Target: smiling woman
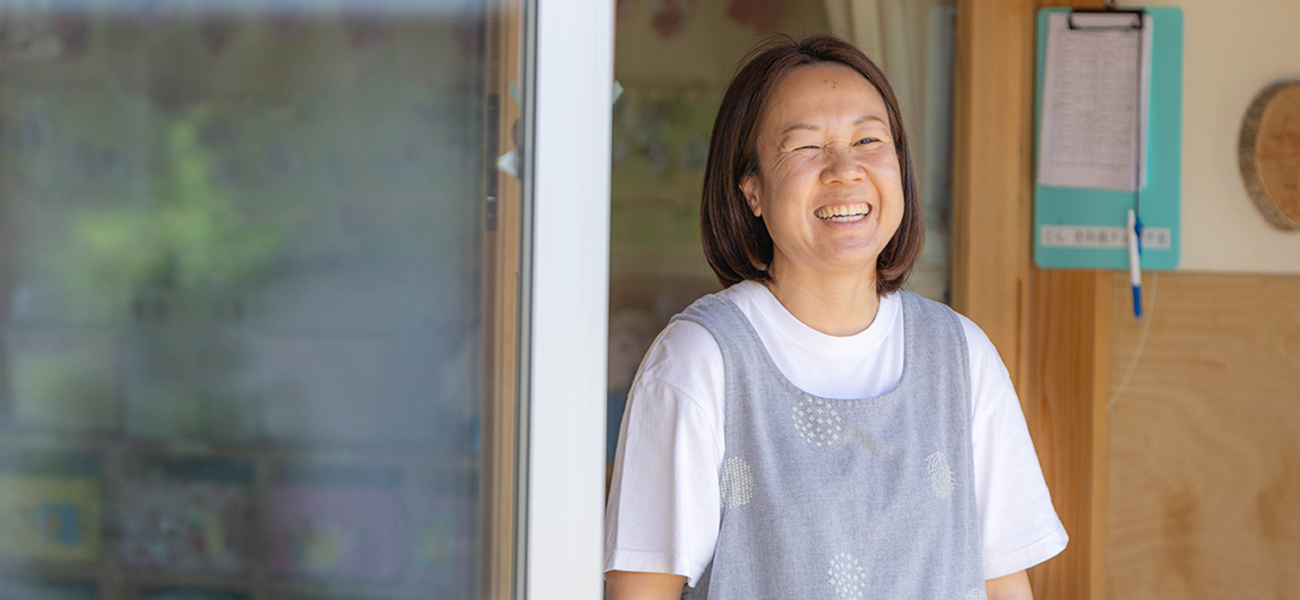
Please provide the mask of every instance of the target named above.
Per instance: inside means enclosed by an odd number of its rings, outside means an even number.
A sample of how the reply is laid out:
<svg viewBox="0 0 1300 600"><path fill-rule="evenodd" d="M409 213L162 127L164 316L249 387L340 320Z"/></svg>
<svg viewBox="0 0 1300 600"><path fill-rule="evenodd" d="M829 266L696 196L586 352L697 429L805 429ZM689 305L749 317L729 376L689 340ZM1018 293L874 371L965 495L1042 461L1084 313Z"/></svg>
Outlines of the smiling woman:
<svg viewBox="0 0 1300 600"><path fill-rule="evenodd" d="M808 39L809 55L780 55L769 52L753 59L736 75L715 123L702 203L703 239L707 259L725 286L745 280L770 281L780 262L773 241L791 225L771 210L811 213L793 206L788 193L816 194L824 204L805 208L838 211L837 207L862 202L883 213L875 216L879 261L878 293L888 293L899 289L924 245L924 228L910 155L897 100L879 68L851 46L831 37ZM783 187L800 185L808 188L804 193ZM892 222L893 227L883 232L879 228ZM831 185L819 191L824 179ZM763 218L765 202L769 215ZM871 183L861 187L859 179Z"/></svg>
<svg viewBox="0 0 1300 600"><path fill-rule="evenodd" d="M901 290L922 250L924 225L899 104L881 71L853 45L825 36L773 43L744 64L724 96L711 138L701 207L705 253L725 291L699 299L671 322L649 350L634 383L620 434L606 521L608 587L611 599L666 598L686 597L805 598L1029 598L1024 570L1062 551L1068 539L1054 511L1009 377L992 345L976 325L942 305Z"/></svg>
<svg viewBox="0 0 1300 600"><path fill-rule="evenodd" d="M880 93L857 72L841 64L807 66L790 73L771 99L757 145L760 169L741 176L740 188L754 217L761 218L773 240L773 258L767 266L772 286L839 276L874 293L882 284L877 282L875 261L899 227L905 207L899 156L888 123L887 109ZM864 323L845 334L863 329Z"/></svg>

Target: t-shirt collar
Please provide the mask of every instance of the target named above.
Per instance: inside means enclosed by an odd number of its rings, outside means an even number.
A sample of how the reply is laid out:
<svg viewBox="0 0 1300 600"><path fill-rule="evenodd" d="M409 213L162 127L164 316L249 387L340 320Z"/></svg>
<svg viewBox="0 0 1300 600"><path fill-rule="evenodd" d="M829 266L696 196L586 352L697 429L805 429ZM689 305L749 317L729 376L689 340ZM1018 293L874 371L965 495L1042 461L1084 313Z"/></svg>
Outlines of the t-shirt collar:
<svg viewBox="0 0 1300 600"><path fill-rule="evenodd" d="M745 281L737 284L737 291L750 298L757 314L751 315L751 319L762 319L769 328L783 337L813 352L821 354L858 353L877 347L892 329L901 309L901 297L896 292L882 297L876 317L868 327L859 333L846 336L833 336L818 331L801 322L780 303L766 286L754 281Z"/></svg>

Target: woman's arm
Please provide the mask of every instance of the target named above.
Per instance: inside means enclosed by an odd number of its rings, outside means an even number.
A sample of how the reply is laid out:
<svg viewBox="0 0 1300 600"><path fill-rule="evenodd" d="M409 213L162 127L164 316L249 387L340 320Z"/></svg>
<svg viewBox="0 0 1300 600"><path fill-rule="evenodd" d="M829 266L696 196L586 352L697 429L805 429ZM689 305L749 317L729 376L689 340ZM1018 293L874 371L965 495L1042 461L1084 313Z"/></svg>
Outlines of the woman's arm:
<svg viewBox="0 0 1300 600"><path fill-rule="evenodd" d="M685 577L671 574L619 571L606 572L606 600L680 600L685 584Z"/></svg>
<svg viewBox="0 0 1300 600"><path fill-rule="evenodd" d="M1027 571L1022 571L994 579L986 580L986 592L988 600L1032 600L1032 590L1027 575Z"/></svg>

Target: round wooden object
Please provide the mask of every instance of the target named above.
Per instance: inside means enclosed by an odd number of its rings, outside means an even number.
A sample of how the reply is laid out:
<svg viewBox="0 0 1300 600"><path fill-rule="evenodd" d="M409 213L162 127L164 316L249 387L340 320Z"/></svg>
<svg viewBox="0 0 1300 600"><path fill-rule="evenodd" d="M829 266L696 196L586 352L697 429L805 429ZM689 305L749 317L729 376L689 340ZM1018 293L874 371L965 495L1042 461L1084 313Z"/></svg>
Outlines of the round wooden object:
<svg viewBox="0 0 1300 600"><path fill-rule="evenodd" d="M1239 163L1247 190L1257 206L1271 224L1284 229L1300 229L1300 81L1279 82L1265 89L1253 102L1244 119L1239 140Z"/></svg>

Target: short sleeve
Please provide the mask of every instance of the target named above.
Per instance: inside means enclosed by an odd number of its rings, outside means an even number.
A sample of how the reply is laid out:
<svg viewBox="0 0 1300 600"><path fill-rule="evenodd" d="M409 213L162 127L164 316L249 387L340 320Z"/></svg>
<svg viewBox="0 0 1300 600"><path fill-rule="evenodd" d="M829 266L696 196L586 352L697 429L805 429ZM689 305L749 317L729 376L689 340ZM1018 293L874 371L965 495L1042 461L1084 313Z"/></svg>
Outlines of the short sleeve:
<svg viewBox="0 0 1300 600"><path fill-rule="evenodd" d="M1018 572L1043 562L1060 553L1068 544L1068 536L1056 513L1040 467L1018 398L1006 368L988 337L970 320L962 317L970 355L972 404L973 450L976 477L975 484L979 516L985 579L991 579Z"/></svg>
<svg viewBox="0 0 1300 600"><path fill-rule="evenodd" d="M667 573L685 576L693 587L714 556L721 516L718 472L722 454L721 424L722 394L725 389L721 352L715 340L702 326L685 320L671 323L649 349L631 389L620 431L606 514L605 570Z"/></svg>

